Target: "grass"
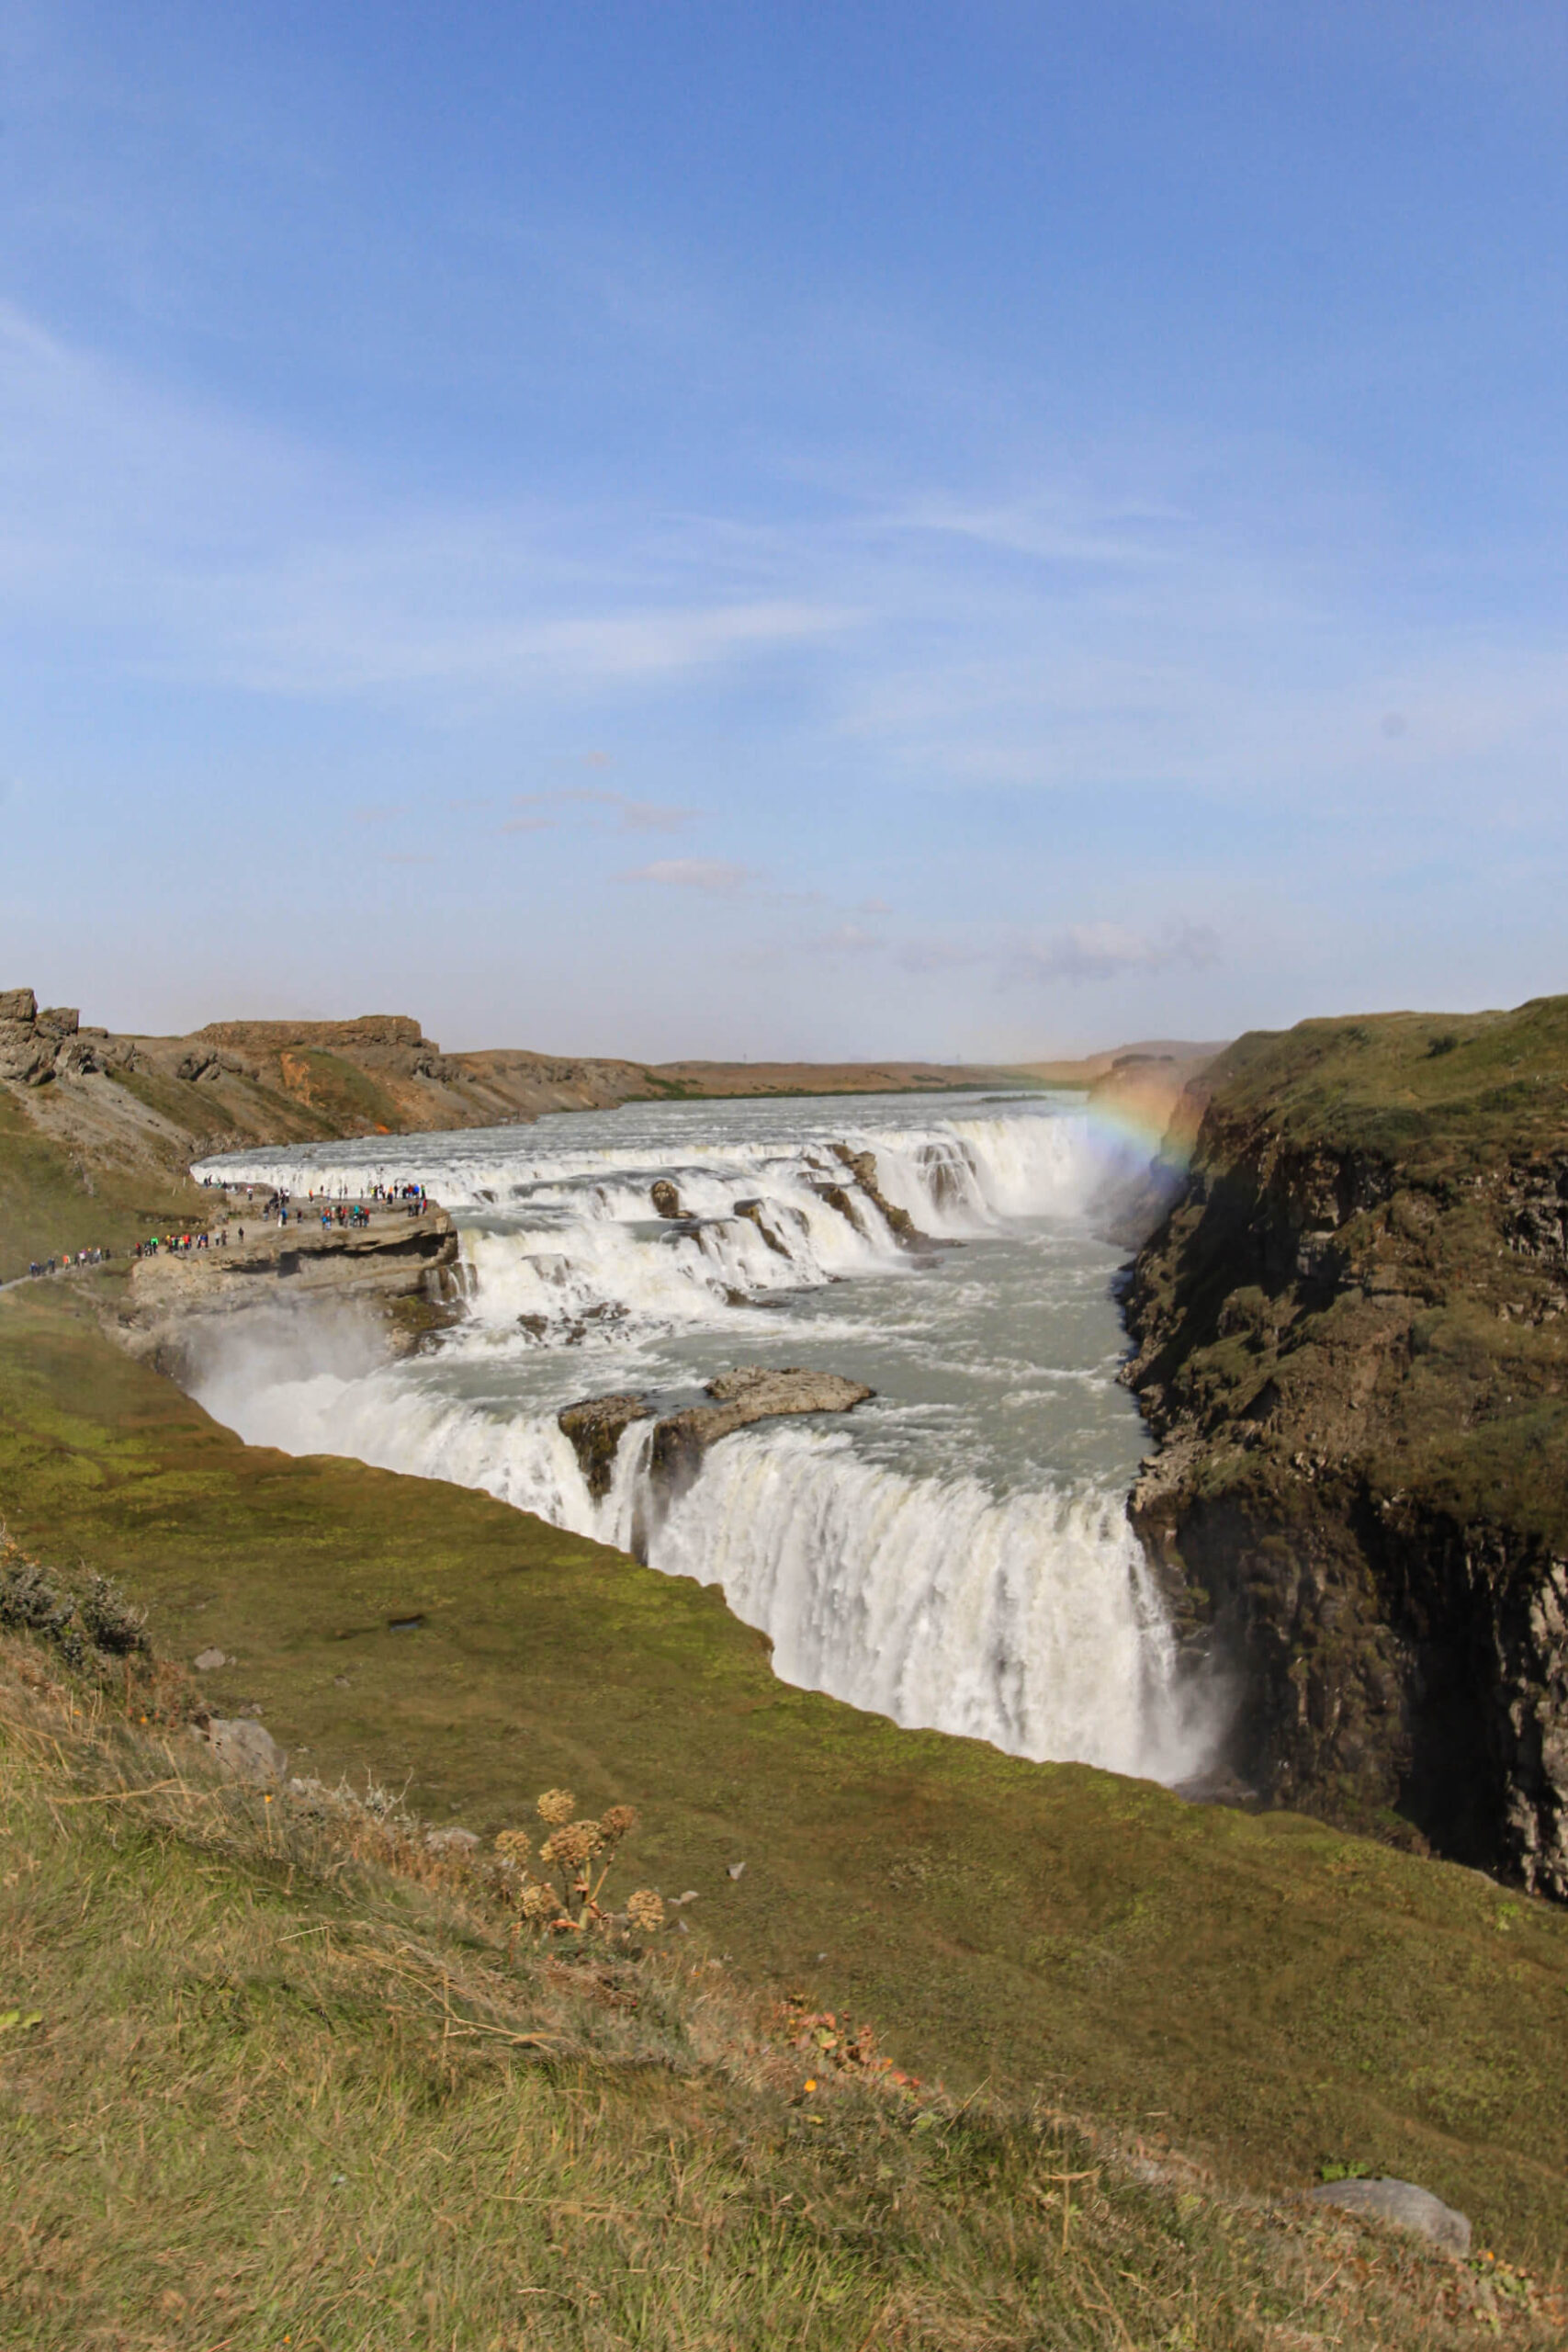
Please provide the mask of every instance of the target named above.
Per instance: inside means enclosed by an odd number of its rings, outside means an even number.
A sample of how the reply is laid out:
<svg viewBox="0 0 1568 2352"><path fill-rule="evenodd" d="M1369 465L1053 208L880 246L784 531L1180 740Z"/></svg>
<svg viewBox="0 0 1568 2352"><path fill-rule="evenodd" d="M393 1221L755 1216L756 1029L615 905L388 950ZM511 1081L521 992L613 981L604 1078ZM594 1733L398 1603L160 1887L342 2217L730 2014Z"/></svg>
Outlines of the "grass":
<svg viewBox="0 0 1568 2352"><path fill-rule="evenodd" d="M154 1641L176 1658L215 1643L239 1662L203 1680L224 1711L256 1702L301 1770L407 1785L421 1812L491 1836L538 1787L570 1784L591 1810L626 1796L651 1823L640 1852L652 1884L701 1894L685 1917L742 1981L796 1983L814 2003L870 2013L902 2066L954 2088L1045 2098L1125 2132L1168 2131L1232 2184L1268 2193L1311 2179L1325 2160L1359 2161L1421 2182L1464 2210L1508 2258L1550 2270L1568 2237L1568 2091L1560 2061L1568 2012L1568 1916L1469 1872L1383 1849L1288 1814L1243 1816L1075 1766L1034 1766L976 1743L911 1733L773 1679L762 1640L731 1618L716 1591L666 1577L466 1489L243 1446L170 1385L105 1341L85 1306L25 1290L0 1301L0 1509L32 1551L113 1574L150 1612Z"/></svg>
<svg viewBox="0 0 1568 2352"><path fill-rule="evenodd" d="M1416 1499L1456 1525L1498 1523L1545 1552L1568 1545L1568 1409L1561 1256L1520 1254L1507 1238L1520 1179L1562 1154L1568 1087L1568 998L1551 998L1503 1013L1455 1016L1400 1014L1304 1023L1286 1034L1256 1033L1236 1041L1207 1072L1214 1095L1199 1151L1205 1193L1183 1205L1141 1259L1134 1317L1158 1342L1146 1374L1213 1441L1243 1438L1241 1453L1211 1443L1210 1487L1258 1480L1271 1453L1287 1461L1304 1448L1358 1463L1375 1494ZM1302 1222L1333 1230L1328 1278L1300 1272L1295 1256ZM1335 1200L1335 1171L1361 1171L1361 1197ZM1261 1245L1269 1295L1254 1288ZM1250 1300L1250 1329L1233 1328Z"/></svg>
<svg viewBox="0 0 1568 2352"><path fill-rule="evenodd" d="M190 1216L201 1204L201 1191L181 1170L145 1164L126 1168L102 1159L90 1167L43 1135L30 1123L10 1090L0 1084L0 1283L25 1274L31 1261L94 1247L107 1247L122 1255L150 1233Z"/></svg>
<svg viewBox="0 0 1568 2352"><path fill-rule="evenodd" d="M1046 2100L902 2088L825 2065L794 2011L698 1951L660 1948L582 1963L514 1941L476 1872L436 1862L401 1826L214 1778L183 1732L134 1722L136 1693L57 1681L54 1663L15 1639L0 1645L0 2134L7 2191L0 2219L0 2306L16 2352L382 2352L385 2346L728 2352L784 2346L979 2352L1168 2346L1168 2352L1358 2352L1559 2343L1565 2312L1551 2287L1480 2257L1467 2267L1301 2204L1227 2195L1165 2143L1086 2127Z"/></svg>

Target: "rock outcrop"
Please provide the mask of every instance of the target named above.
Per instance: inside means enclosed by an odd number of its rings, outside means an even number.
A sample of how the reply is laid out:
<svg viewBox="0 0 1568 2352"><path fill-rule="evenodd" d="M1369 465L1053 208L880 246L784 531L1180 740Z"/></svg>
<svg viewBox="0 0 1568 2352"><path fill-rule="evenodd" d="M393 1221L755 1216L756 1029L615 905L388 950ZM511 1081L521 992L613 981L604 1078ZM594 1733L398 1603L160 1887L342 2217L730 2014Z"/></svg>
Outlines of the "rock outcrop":
<svg viewBox="0 0 1568 2352"><path fill-rule="evenodd" d="M853 1151L843 1142L836 1142L831 1148L853 1178L862 1193L874 1205L902 1248L909 1249L934 1247L930 1237L921 1233L908 1212L886 1199L879 1187L877 1165L874 1154L869 1150ZM827 1194L858 1223L852 1206L832 1195L835 1188Z"/></svg>
<svg viewBox="0 0 1568 2352"><path fill-rule="evenodd" d="M79 1069L95 1067L94 1058L85 1041L78 1043L79 1015L75 1008L39 1008L30 988L0 991L0 1078L36 1086L47 1083L61 1067Z"/></svg>
<svg viewBox="0 0 1568 2352"><path fill-rule="evenodd" d="M164 1250L135 1261L116 1330L128 1350L184 1383L220 1329L236 1329L236 1318L257 1312L349 1305L371 1308L384 1322L392 1352L408 1353L430 1332L446 1327L462 1312L456 1275L459 1239L446 1214L433 1205L417 1220L389 1211L373 1216L368 1228L321 1227L309 1222L284 1227L250 1219L243 1245L236 1217L231 1246L183 1252Z"/></svg>
<svg viewBox="0 0 1568 2352"><path fill-rule="evenodd" d="M656 1488L667 1501L689 1486L709 1447L740 1429L772 1417L847 1412L874 1396L872 1388L835 1374L795 1368L739 1367L720 1374L704 1385L712 1403L687 1407L656 1419L649 1452L649 1470ZM557 1419L576 1452L591 1493L599 1500L609 1492L615 1455L626 1427L653 1416L653 1406L643 1396L625 1393L582 1401L564 1408Z"/></svg>
<svg viewBox="0 0 1568 2352"><path fill-rule="evenodd" d="M582 1400L563 1408L558 1416L558 1424L574 1447L590 1495L601 1502L610 1491L615 1462L625 1430L634 1422L652 1418L652 1408L638 1395L623 1393Z"/></svg>
<svg viewBox="0 0 1568 2352"><path fill-rule="evenodd" d="M1125 1306L1136 1352L1125 1374L1161 1443L1133 1495L1133 1515L1190 1640L1224 1655L1240 1690L1235 1759L1243 1778L1275 1800L1434 1849L1568 1900L1568 1252L1560 1204L1568 1197L1561 1103L1568 1076L1568 1000L1452 1023L1398 1015L1241 1039L1211 1070L1192 1166L1167 1218L1137 1259Z"/></svg>

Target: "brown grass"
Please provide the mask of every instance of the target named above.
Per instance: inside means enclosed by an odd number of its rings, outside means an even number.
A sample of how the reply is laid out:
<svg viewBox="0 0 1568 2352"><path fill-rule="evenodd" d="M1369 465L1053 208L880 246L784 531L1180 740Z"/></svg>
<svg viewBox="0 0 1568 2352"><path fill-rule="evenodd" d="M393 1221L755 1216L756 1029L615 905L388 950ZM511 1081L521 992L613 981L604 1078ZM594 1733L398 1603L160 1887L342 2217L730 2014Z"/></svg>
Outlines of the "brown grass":
<svg viewBox="0 0 1568 2352"><path fill-rule="evenodd" d="M32 1643L0 1647L0 2008L41 2019L0 2034L0 2132L7 2188L0 2231L0 2295L7 2346L151 2347L1200 2347L1206 2351L1559 2343L1565 2314L1541 2286L1294 2205L1223 2197L1200 2165L1027 2101L954 2099L869 2073L849 2053L863 2038L736 1983L711 1955L535 1952L512 1941L484 1874L433 1852L401 1815L264 1791L214 1776L188 1735L126 1721L121 1698L70 1679Z"/></svg>

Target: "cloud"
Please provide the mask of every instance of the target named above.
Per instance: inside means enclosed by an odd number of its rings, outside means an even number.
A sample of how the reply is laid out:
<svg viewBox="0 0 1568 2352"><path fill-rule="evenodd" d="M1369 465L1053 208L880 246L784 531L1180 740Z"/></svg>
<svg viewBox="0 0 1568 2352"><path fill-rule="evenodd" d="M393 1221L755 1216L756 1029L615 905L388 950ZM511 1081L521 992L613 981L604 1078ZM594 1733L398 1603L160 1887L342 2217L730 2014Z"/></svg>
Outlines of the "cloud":
<svg viewBox="0 0 1568 2352"><path fill-rule="evenodd" d="M898 969L913 977L938 976L967 970L991 973L998 988L1107 981L1133 973L1149 975L1178 968L1203 970L1220 959L1217 935L1205 926L1183 922L1151 936L1110 921L1075 925L1040 938L1017 939L1004 943L954 933L887 936L847 919L827 930L751 948L746 960L761 966L837 956L886 956Z"/></svg>
<svg viewBox="0 0 1568 2352"><path fill-rule="evenodd" d="M542 813L521 818L503 826L503 831L530 831L557 820L544 812L547 810L575 807L599 810L615 821L610 829L621 832L675 832L694 822L702 812L694 808L639 800L615 791L584 787L571 787L539 793L513 795L513 808Z"/></svg>
<svg viewBox="0 0 1568 2352"><path fill-rule="evenodd" d="M1154 973L1177 967L1205 969L1220 959L1217 935L1208 927L1183 922L1153 939L1111 922L1071 926L1042 941L1010 948L998 957L998 976L1003 985L1111 980L1131 973Z"/></svg>
<svg viewBox="0 0 1568 2352"><path fill-rule="evenodd" d="M806 941L804 944L807 952L832 955L863 955L884 952L886 943L882 937L853 922L844 922Z"/></svg>
<svg viewBox="0 0 1568 2352"><path fill-rule="evenodd" d="M747 889L753 878L752 870L744 865L720 860L689 859L660 860L625 872L615 878L625 881L649 881L663 886L731 896Z"/></svg>

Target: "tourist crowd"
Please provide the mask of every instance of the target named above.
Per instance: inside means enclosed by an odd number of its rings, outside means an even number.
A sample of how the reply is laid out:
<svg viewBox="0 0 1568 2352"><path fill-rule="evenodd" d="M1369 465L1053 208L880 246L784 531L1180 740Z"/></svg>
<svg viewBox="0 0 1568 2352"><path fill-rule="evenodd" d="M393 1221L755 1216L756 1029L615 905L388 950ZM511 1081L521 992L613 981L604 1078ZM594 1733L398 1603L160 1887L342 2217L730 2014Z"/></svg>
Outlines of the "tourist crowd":
<svg viewBox="0 0 1568 2352"><path fill-rule="evenodd" d="M366 1196L350 1200L343 1187L336 1197L308 1193L308 1208L299 1207L286 1189L271 1191L257 1212L263 1224L276 1220L279 1227L301 1224L308 1214L318 1216L323 1232L333 1227L367 1228L375 1207L419 1217L428 1212L428 1197L422 1184L387 1185L376 1184ZM131 1255L136 1259L228 1248L230 1237L227 1224L213 1229L154 1235L134 1246ZM28 1264L28 1277L40 1278L107 1262L113 1253L106 1247L62 1252ZM255 1186L222 1188L236 1194L243 1189L245 1203L254 1203ZM236 1243L244 1243L244 1227L235 1226ZM203 1186L211 1189L212 1178L204 1176Z"/></svg>

